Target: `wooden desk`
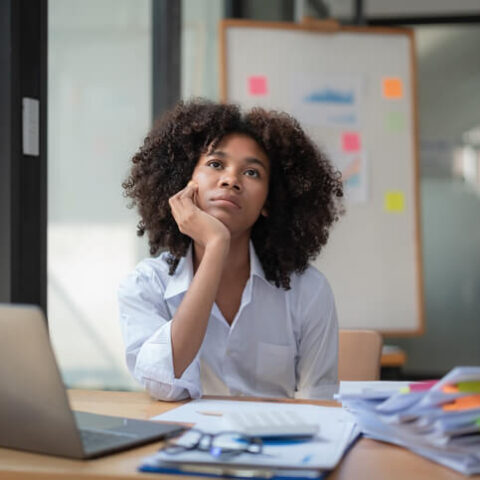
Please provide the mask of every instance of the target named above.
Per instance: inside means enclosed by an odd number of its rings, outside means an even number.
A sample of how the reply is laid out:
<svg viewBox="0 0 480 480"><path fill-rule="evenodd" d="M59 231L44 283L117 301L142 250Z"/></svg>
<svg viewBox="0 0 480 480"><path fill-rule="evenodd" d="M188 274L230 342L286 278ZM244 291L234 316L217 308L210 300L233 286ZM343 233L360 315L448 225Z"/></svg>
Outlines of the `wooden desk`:
<svg viewBox="0 0 480 480"><path fill-rule="evenodd" d="M143 457L156 451L162 443L158 442L140 448L90 461L71 460L5 449L0 449L0 480L23 480L27 479L46 480L66 479L70 480L141 479L167 479L198 480L199 477L176 476L139 473L135 470ZM404 480L409 477L418 480L464 480L468 478L451 470L426 460L404 449L370 440L361 438L327 479L356 480ZM146 393L120 392L108 392L75 390L68 392L73 408L101 414L109 414L144 419L157 415L174 407L179 403L158 402L150 399Z"/></svg>

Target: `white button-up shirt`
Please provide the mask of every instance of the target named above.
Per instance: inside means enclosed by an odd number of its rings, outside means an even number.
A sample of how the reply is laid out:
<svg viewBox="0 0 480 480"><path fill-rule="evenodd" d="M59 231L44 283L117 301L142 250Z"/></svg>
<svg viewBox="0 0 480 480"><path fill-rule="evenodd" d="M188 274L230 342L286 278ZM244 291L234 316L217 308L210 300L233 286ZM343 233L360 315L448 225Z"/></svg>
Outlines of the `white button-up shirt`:
<svg viewBox="0 0 480 480"><path fill-rule="evenodd" d="M171 342L171 321L193 279L192 247L179 263L173 276L169 275L165 252L156 258L144 259L120 285L119 294L120 319L126 348L127 366L135 378L142 383L152 396L164 400L178 400L188 397L197 398L203 395L243 395L269 397L330 398L337 388L338 328L334 297L326 279L314 266L309 266L304 273L291 275L291 289L287 291L268 282L252 245L250 242L250 275L243 292L240 307L231 325L226 321L217 305L213 305L204 339L199 352L180 378L175 378Z"/></svg>

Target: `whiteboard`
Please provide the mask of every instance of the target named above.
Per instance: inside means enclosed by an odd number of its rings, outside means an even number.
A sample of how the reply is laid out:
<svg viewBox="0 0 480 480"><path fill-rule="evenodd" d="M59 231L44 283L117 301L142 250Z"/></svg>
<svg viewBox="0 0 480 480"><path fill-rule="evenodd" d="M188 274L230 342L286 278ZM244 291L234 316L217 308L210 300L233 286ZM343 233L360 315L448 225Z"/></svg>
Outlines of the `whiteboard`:
<svg viewBox="0 0 480 480"><path fill-rule="evenodd" d="M327 31L298 24L236 20L223 20L220 26L220 61L222 100L238 103L246 109L257 106L287 111L300 121L304 129L342 172L344 180L346 213L333 228L328 243L313 264L327 276L335 294L340 328L362 328L375 329L387 335L414 335L423 333L423 299L419 218L415 67L413 43L413 34L410 30L363 27L345 27Z"/></svg>

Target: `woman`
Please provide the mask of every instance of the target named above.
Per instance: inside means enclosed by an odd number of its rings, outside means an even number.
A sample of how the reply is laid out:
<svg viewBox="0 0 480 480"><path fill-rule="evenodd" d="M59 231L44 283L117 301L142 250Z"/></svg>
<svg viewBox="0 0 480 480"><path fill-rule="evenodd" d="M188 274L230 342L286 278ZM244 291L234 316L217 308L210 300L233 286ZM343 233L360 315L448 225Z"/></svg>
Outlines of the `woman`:
<svg viewBox="0 0 480 480"><path fill-rule="evenodd" d="M179 104L159 120L134 158L130 175L123 185L140 214L139 234L148 233L151 255L167 249L161 256L144 260L122 284L119 292L120 316L126 347L127 365L132 373L154 397L165 400L178 400L189 396L195 398L205 394L323 398L331 395L337 383L338 329L333 295L325 277L308 263L327 241L329 228L341 212L342 187L338 174L293 118L286 114L255 108L243 115L238 106L195 100Z"/></svg>

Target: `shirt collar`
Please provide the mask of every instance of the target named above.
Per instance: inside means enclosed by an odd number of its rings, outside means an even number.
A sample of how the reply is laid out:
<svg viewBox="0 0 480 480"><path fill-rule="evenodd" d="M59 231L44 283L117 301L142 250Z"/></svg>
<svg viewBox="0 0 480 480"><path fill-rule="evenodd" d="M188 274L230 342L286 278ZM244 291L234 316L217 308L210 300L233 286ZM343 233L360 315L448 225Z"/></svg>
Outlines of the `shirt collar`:
<svg viewBox="0 0 480 480"><path fill-rule="evenodd" d="M266 279L264 271L259 259L255 251L252 240L251 239L249 244L250 260L250 279L253 279L253 276L257 276L263 280L271 286L273 285Z"/></svg>
<svg viewBox="0 0 480 480"><path fill-rule="evenodd" d="M170 276L164 296L166 300L187 291L193 279L193 271L192 248L192 243L191 243L185 256L180 259L174 274Z"/></svg>
<svg viewBox="0 0 480 480"><path fill-rule="evenodd" d="M192 256L193 250L193 245L191 243L185 256L181 258L173 275L169 277L169 280L165 291L164 298L168 299L187 291L193 279L193 260ZM255 251L252 241L249 242L250 263L250 280L255 276L259 277L271 286L273 285L266 279L264 271L259 259Z"/></svg>

